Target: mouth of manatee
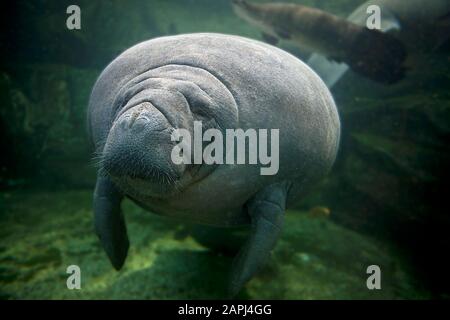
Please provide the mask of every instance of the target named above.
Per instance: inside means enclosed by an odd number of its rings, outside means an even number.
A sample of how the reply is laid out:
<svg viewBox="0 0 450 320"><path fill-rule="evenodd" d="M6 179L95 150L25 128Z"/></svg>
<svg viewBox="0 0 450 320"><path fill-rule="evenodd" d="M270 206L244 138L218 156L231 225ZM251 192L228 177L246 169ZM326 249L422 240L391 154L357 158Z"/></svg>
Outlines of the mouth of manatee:
<svg viewBox="0 0 450 320"><path fill-rule="evenodd" d="M104 174L110 177L126 189L138 191L141 195L159 197L166 197L179 190L183 176L192 174L198 169L183 164L175 166L170 157L174 144L171 140L171 134L174 129L171 123L161 111L150 103L142 103L122 110L114 121L101 156L100 167Z"/></svg>

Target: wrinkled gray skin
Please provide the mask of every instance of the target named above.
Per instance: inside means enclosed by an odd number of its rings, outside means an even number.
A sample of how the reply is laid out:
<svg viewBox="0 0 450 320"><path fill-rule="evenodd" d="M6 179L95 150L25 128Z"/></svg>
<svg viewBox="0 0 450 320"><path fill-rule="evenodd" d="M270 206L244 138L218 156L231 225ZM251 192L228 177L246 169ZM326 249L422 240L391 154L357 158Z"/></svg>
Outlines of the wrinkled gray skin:
<svg viewBox="0 0 450 320"><path fill-rule="evenodd" d="M240 37L217 34L189 34L155 39L138 44L122 53L102 72L93 89L89 103L88 122L91 139L101 160L94 197L95 229L114 267L120 269L126 257L129 244L124 219L120 210L120 203L125 196L152 212L178 218L184 221L220 226L251 225L251 235L233 263L230 284L230 294L234 296L266 260L282 229L285 208L301 197L311 185L329 170L335 158L339 140L340 124L336 108L330 93L319 77L304 63L282 50L260 42ZM192 129L194 120L203 121L203 127L223 129L230 128L279 129L280 168L277 175L260 176L260 165L174 165L170 157L175 142L171 142L171 132L176 128Z"/></svg>

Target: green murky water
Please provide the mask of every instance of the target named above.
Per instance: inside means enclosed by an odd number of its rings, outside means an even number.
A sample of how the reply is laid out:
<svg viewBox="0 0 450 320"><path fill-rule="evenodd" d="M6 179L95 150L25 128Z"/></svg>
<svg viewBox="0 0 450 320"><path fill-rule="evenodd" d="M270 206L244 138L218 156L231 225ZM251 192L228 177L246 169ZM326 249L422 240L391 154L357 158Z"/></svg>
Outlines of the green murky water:
<svg viewBox="0 0 450 320"><path fill-rule="evenodd" d="M72 1L15 1L2 21L0 80L0 299L131 299L226 298L226 283L236 244L243 238L237 231L204 231L203 238L196 236L196 227L146 212L128 201L123 204L131 245L126 265L119 273L112 268L93 231L92 218L92 194L95 181L95 170L85 128L86 107L91 89L101 70L118 54L135 43L158 36L195 32L220 32L262 39L260 30L236 17L228 0L161 0L162 1L78 1L82 14L82 30L71 31L66 28L66 8ZM342 121L341 148L333 171L296 207L288 211L284 231L267 265L246 286L238 297L248 299L424 299L449 297L445 268L440 262L450 246L447 230L450 226L447 204L450 124L450 65L448 43L412 64L407 80L391 86L381 85L350 72L332 90ZM316 0L291 1L317 7L342 17L347 16L362 0L320 1ZM366 267L376 264L382 269L382 290L367 290ZM82 290L68 290L66 267L70 265L81 266ZM279 46L305 60L309 54L297 46L282 41ZM326 207L330 214L323 215L319 207Z"/></svg>

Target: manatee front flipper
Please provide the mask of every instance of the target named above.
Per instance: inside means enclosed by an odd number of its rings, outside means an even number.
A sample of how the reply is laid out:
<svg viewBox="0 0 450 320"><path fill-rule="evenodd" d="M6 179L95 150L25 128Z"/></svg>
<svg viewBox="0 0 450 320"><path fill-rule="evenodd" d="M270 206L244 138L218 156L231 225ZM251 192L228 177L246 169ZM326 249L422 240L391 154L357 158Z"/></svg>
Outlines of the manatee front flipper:
<svg viewBox="0 0 450 320"><path fill-rule="evenodd" d="M268 186L256 194L253 198L248 201L247 206L251 221L251 232L247 242L238 254L233 262L229 292L232 297L236 295L241 289L244 284L254 275L267 260L280 234L284 220L284 214L286 203L286 197L288 188L287 183L279 183Z"/></svg>
<svg viewBox="0 0 450 320"><path fill-rule="evenodd" d="M129 244L125 223L120 206L123 196L109 178L99 174L94 194L94 222L95 230L100 239L102 245L115 269L118 270L122 267L128 252Z"/></svg>

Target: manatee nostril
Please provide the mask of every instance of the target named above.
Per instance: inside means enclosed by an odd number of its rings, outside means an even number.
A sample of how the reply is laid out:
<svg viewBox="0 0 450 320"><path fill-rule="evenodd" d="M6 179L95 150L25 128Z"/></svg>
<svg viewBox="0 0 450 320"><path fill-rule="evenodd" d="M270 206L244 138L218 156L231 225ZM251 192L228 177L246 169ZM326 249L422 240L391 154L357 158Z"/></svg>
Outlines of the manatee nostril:
<svg viewBox="0 0 450 320"><path fill-rule="evenodd" d="M144 109L144 105L141 105L137 108L135 108L130 116L129 124L129 128L133 125L138 118L140 114L141 114Z"/></svg>
<svg viewBox="0 0 450 320"><path fill-rule="evenodd" d="M140 106L135 108L120 116L118 120L116 121L118 126L122 129L128 130L129 129L133 129L140 130L144 128L144 126L151 122L151 117L147 111L146 111L144 106Z"/></svg>

